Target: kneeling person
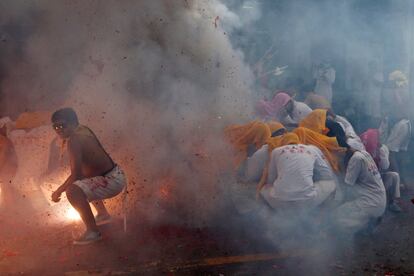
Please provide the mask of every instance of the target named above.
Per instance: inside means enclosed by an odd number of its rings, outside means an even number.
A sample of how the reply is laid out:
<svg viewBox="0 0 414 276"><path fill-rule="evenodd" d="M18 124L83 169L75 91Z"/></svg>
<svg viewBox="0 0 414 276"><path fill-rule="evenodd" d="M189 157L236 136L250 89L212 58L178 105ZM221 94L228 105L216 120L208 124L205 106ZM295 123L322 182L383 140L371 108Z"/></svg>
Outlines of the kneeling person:
<svg viewBox="0 0 414 276"><path fill-rule="evenodd" d="M124 172L114 162L104 149L95 135L88 127L79 124L77 116L74 110L70 108L65 108L57 111L52 115L52 119L53 127L60 138L65 140L70 159L71 174L67 179L52 195L52 201L58 202L62 193L65 192L70 203L79 213L86 227L86 232L73 244L86 244L101 240L101 235L96 224L110 218L102 200L113 197L120 193L124 188L126 183L126 178ZM95 221L89 202L93 202L98 213Z"/></svg>
<svg viewBox="0 0 414 276"><path fill-rule="evenodd" d="M355 150L349 147L345 160L346 166L345 183L350 186L349 193L351 200L338 207L334 214L334 219L342 231L352 234L376 224L378 220L384 213L386 205L386 191L379 172L374 160L368 152Z"/></svg>
<svg viewBox="0 0 414 276"><path fill-rule="evenodd" d="M332 195L335 190L336 186L332 169L323 156L322 152L316 146L305 145L299 144L299 139L297 135L293 133L289 133L284 135L281 142L282 146L273 150L271 154L267 183L261 191L261 194L265 199L273 208L286 207L297 207L303 210L309 210L320 205L324 202Z"/></svg>

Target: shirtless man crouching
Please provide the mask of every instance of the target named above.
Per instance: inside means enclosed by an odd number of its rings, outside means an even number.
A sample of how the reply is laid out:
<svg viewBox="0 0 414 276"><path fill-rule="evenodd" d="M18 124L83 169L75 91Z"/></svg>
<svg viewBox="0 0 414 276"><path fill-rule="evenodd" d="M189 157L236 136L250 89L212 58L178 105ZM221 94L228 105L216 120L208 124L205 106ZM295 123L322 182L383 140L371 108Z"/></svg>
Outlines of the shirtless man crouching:
<svg viewBox="0 0 414 276"><path fill-rule="evenodd" d="M70 203L79 213L86 227L86 231L79 239L74 241L74 244L82 245L92 243L101 239L101 235L98 229L97 225L104 224L110 220L110 216L103 203L102 199L112 198L121 192L124 188L126 184L126 178L124 172L114 162L104 149L95 135L88 127L79 124L77 116L75 112L72 108L63 108L55 112L52 116L53 127L57 134L66 144L70 160L71 174L67 179L52 195L52 201L58 202L62 193L65 192ZM93 202L97 212L96 220L92 212L89 202Z"/></svg>

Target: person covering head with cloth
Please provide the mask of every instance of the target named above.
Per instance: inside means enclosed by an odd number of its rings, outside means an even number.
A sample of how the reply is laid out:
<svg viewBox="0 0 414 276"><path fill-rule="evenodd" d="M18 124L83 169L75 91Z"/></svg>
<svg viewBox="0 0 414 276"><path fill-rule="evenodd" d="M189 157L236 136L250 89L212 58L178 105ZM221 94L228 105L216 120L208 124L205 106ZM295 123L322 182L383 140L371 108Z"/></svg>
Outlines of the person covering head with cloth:
<svg viewBox="0 0 414 276"><path fill-rule="evenodd" d="M332 170L319 149L315 147L301 144L298 136L294 133L285 133L281 139L280 146L272 151L269 166L268 176L266 182L267 184L260 188L260 193L269 205L274 208L295 207L302 209L311 209L320 205L334 192L336 186Z"/></svg>
<svg viewBox="0 0 414 276"><path fill-rule="evenodd" d="M329 132L329 129L326 127L327 111L326 109L315 109L299 123L299 127L302 127L307 128L317 133L325 135Z"/></svg>
<svg viewBox="0 0 414 276"><path fill-rule="evenodd" d="M67 179L52 195L52 199L55 203L59 201L62 193L65 192L70 203L79 213L86 227L86 232L78 239L73 242L79 245L92 243L101 239L101 235L96 224L102 224L108 222L110 217L102 200L114 197L120 193L124 188L126 184L126 176L119 166L115 164L113 160L105 150L93 132L87 127L79 124L77 115L72 108L64 108L56 111L51 118L54 130L60 138L66 141L67 145L67 149L70 159L71 174ZM97 217L94 218L89 202L93 202L97 212Z"/></svg>
<svg viewBox="0 0 414 276"><path fill-rule="evenodd" d="M266 143L251 156L246 159L245 165L244 178L249 182L258 182L261 178L261 176L267 173L267 167L270 157L271 152L277 147L281 146L281 141L286 132L286 130L282 124L274 122L272 126L272 137L267 139Z"/></svg>
<svg viewBox="0 0 414 276"><path fill-rule="evenodd" d="M260 148L267 143L268 139L275 135L277 131L284 127L280 123L273 121L267 123L260 121L256 120L251 122L244 125L232 125L225 128L224 134L228 142L233 145L236 152L236 155L234 161L235 167L239 167L242 162L244 161Z"/></svg>
<svg viewBox="0 0 414 276"><path fill-rule="evenodd" d="M309 129L302 127L300 127L293 130L292 132L296 134L299 138L301 144L308 145L312 145L317 147L322 152L324 156L327 160L334 171L339 172L340 168L339 163L340 156L344 154L346 149L338 144L336 137L329 137L315 132Z"/></svg>
<svg viewBox="0 0 414 276"><path fill-rule="evenodd" d="M295 125L295 126L312 111L305 103L299 102L291 98L288 94L283 92L278 92L271 101L267 101L263 100L259 101L258 106L257 105L259 115L266 119L274 119L280 122L286 126Z"/></svg>
<svg viewBox="0 0 414 276"><path fill-rule="evenodd" d="M339 123L334 121L333 116L331 111L323 109L315 109L305 118L299 123L299 127L307 128L317 133L331 137L336 137L338 144L342 147L347 147L347 137L345 131Z"/></svg>

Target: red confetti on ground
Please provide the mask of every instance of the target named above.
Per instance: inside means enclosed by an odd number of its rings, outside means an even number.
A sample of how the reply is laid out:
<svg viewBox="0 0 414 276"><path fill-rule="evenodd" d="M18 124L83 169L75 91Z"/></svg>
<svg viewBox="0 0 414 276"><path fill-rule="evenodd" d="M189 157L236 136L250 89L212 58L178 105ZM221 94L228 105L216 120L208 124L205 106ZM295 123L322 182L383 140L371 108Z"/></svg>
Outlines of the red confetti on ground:
<svg viewBox="0 0 414 276"><path fill-rule="evenodd" d="M9 250L3 250L3 256L6 257L11 257L18 256L19 254L18 252Z"/></svg>

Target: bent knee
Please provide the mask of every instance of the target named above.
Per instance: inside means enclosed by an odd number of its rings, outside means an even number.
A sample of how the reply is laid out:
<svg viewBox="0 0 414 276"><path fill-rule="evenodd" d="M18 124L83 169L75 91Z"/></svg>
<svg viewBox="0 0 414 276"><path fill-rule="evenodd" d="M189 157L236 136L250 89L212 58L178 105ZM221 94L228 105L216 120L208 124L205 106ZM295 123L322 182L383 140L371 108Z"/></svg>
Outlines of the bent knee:
<svg viewBox="0 0 414 276"><path fill-rule="evenodd" d="M66 195L69 201L70 201L75 198L78 198L85 195L80 187L76 185L72 184L73 185L69 185L66 190Z"/></svg>
<svg viewBox="0 0 414 276"><path fill-rule="evenodd" d="M400 181L400 177L399 173L395 172L389 172L387 173L391 176L389 177L392 178L393 182L398 182Z"/></svg>

